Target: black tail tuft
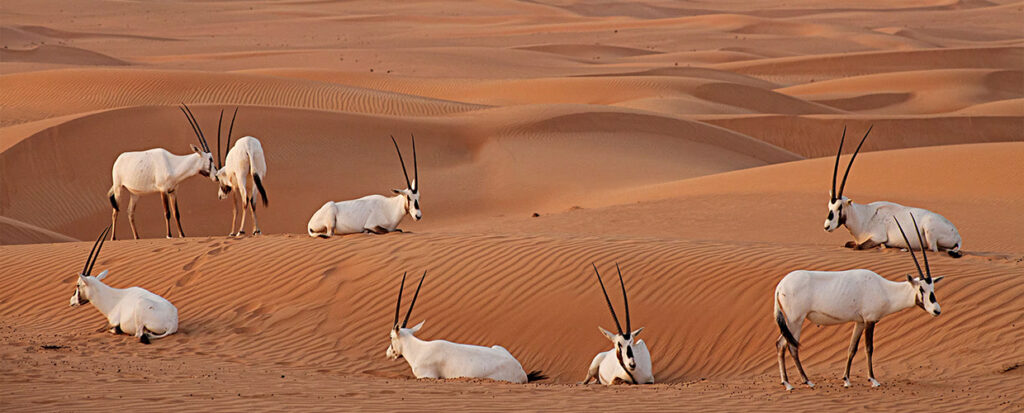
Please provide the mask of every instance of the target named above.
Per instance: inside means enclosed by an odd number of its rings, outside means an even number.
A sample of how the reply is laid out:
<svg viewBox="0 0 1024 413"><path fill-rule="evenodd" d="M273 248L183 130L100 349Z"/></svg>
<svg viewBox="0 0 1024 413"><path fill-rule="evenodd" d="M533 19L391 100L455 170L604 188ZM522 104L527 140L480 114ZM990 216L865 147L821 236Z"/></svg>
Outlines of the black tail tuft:
<svg viewBox="0 0 1024 413"><path fill-rule="evenodd" d="M151 343L148 334L144 333L143 333L141 337L140 338L140 342L147 345Z"/></svg>
<svg viewBox="0 0 1024 413"><path fill-rule="evenodd" d="M787 323L783 314L781 311L778 311L776 315L776 320L781 332L781 333L788 343L795 347L799 347L799 343L793 336L791 332L788 327Z"/></svg>
<svg viewBox="0 0 1024 413"><path fill-rule="evenodd" d="M112 206L115 211L119 211L119 209L115 194L111 193L109 196L109 200Z"/></svg>
<svg viewBox="0 0 1024 413"><path fill-rule="evenodd" d="M956 251L952 250L948 250L947 253L953 258L960 258L964 255L963 254L962 252L958 250Z"/></svg>
<svg viewBox="0 0 1024 413"><path fill-rule="evenodd" d="M548 376L541 374L543 373L539 370L534 370L536 371L531 371L527 376L529 382L544 380L548 379Z"/></svg>
<svg viewBox="0 0 1024 413"><path fill-rule="evenodd" d="M268 205L268 200L266 192L262 184L261 177L257 174L253 174L253 179L256 186L262 198L263 203L264 207Z"/></svg>

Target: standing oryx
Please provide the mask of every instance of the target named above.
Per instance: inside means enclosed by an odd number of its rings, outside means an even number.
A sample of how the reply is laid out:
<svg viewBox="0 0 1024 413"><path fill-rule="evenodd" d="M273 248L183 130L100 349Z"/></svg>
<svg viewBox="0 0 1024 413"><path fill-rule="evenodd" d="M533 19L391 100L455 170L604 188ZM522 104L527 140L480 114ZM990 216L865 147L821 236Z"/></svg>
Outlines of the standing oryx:
<svg viewBox="0 0 1024 413"><path fill-rule="evenodd" d="M108 226L100 235L88 257L84 268L77 281L75 293L69 301L72 307L90 303L107 318L110 333L119 334L123 333L133 335L145 344L149 344L151 338L161 338L176 332L178 327L178 313L176 308L167 300L142 288L134 287L123 289L115 288L105 285L102 281L108 273L107 269L94 277L90 276L107 234L113 229Z"/></svg>
<svg viewBox="0 0 1024 413"><path fill-rule="evenodd" d="M613 349L599 353L593 360L588 370L587 376L580 384L587 384L593 379L597 379L599 383L608 385L617 384L654 384L650 353L643 339L634 342L637 335L642 331L643 327L632 332L629 311L628 300L618 263L616 267L621 285L624 302L626 322L626 331L622 329L595 263L594 270L617 327L618 334L614 334L600 327L599 329L614 345Z"/></svg>
<svg viewBox="0 0 1024 413"><path fill-rule="evenodd" d="M128 219L134 239L139 239L134 219L134 214L137 201L140 195L159 192L163 200L166 225L166 237L171 239L171 207L177 224L179 236L184 237L180 221L180 214L175 191L180 182L198 173L215 181L217 170L212 153L197 122L189 109L183 104L180 108L190 122L201 146L189 145L194 154L177 156L161 148L157 148L139 152L126 152L119 155L112 168L112 186L108 192L108 196L113 209L110 236L115 239L116 223L123 187L129 191Z"/></svg>
<svg viewBox="0 0 1024 413"><path fill-rule="evenodd" d="M266 177L267 168L262 147L259 140L251 136L246 136L238 139L232 148L231 143L231 134L238 108L236 108L230 125L225 148L227 152L216 176L219 185L218 198L223 199L236 188L233 197L233 214L231 230L229 236L243 235L247 208L251 209L253 224L253 235L260 234L256 213L254 188L260 192L264 206L268 204L267 196L261 180ZM220 123L218 129L218 163L220 163ZM235 224L239 209L241 209L241 220L235 232Z"/></svg>
<svg viewBox="0 0 1024 413"><path fill-rule="evenodd" d="M955 226L943 216L925 209L909 207L890 202L881 201L868 204L856 204L843 195L846 182L852 164L872 128L869 128L854 152L847 167L838 192L836 190L836 179L846 131L845 126L835 163L830 195L831 199L828 205L829 212L824 224L825 231L831 232L844 224L855 239L845 245L850 248L863 249L873 248L882 245L889 247L920 249L928 248L935 252L945 249L949 255L955 258L962 256L961 247L961 238ZM895 216L906 217L912 213L922 218L923 239L917 244L900 242L897 236L897 229L890 224Z"/></svg>
<svg viewBox="0 0 1024 413"><path fill-rule="evenodd" d="M849 348L844 378L844 386L849 387L850 366L857 349L861 333L865 334L869 380L874 387L880 385L874 377L872 362L874 326L883 317L916 305L935 317L942 313L934 294L934 285L944 277L932 278L925 251L922 252L925 268L923 272L912 249L907 249L914 261L919 277L915 279L908 274L906 282L892 282L871 271L862 269L833 272L811 271L795 271L790 273L779 282L775 291L773 315L781 332L777 342L777 353L782 384L789 390L793 389L788 380L785 364L785 353L787 346L806 385L813 387L802 367L798 353L800 331L805 318L819 325L831 325L852 322L856 323ZM910 243L895 216L893 219L905 242ZM921 237L915 218L911 215L917 235Z"/></svg>
<svg viewBox="0 0 1024 413"><path fill-rule="evenodd" d="M404 357L410 366L415 378L483 378L516 383L522 383L546 379L539 370L527 374L509 351L500 346L486 347L454 343L445 340L423 341L414 336L423 326L424 321L411 328L406 328L425 276L425 271L413 298L404 320L399 325L399 314L401 307L401 300L406 276L403 274L398 297L393 327L390 332L390 344L385 355L393 360Z"/></svg>
<svg viewBox="0 0 1024 413"><path fill-rule="evenodd" d="M392 189L396 196L370 195L358 199L338 202L328 201L312 216L307 226L308 233L311 237L316 236L327 238L335 234L364 233L382 234L394 231L402 232L397 227L406 214L418 221L422 216L419 203L420 198L415 140L413 135L412 140L415 179L410 182L401 152L393 136L391 136L400 160L407 184L407 189Z"/></svg>

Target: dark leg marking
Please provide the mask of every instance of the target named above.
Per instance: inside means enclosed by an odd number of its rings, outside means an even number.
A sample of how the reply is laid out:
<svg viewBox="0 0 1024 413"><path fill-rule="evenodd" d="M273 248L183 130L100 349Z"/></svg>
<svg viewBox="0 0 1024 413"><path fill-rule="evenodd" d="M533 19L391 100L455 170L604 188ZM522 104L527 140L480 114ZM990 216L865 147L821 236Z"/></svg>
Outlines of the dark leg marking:
<svg viewBox="0 0 1024 413"><path fill-rule="evenodd" d="M873 366L872 362L873 348L873 335L876 322L867 322L865 330L865 340L867 360L868 368L869 378L874 379Z"/></svg>

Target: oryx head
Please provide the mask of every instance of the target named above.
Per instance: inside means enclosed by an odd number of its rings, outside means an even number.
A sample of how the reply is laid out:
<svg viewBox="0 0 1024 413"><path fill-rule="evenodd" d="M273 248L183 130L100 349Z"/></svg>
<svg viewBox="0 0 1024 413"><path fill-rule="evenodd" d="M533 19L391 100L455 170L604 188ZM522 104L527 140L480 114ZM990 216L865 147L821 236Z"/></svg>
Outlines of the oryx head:
<svg viewBox="0 0 1024 413"><path fill-rule="evenodd" d="M410 182L401 152L394 137L391 137L400 160L407 185L406 189L392 189L394 193L404 196L406 203L406 209L410 216L415 220L421 219L422 215L419 202L420 197L419 188L417 158L416 154L415 139L412 135L412 147L414 159L414 179Z"/></svg>
<svg viewBox="0 0 1024 413"><path fill-rule="evenodd" d="M408 322L419 293L421 287L425 278L426 271L425 271L418 285L409 308L403 321L399 325L399 315L401 307L401 302L406 274L403 274L397 301L394 322L393 326L390 332L390 345L386 352L386 357L395 360L402 357L402 342L400 338L413 335L419 331L425 322L425 320L411 328L406 328Z"/></svg>
<svg viewBox="0 0 1024 413"><path fill-rule="evenodd" d="M229 175L229 171L224 167L227 160L227 155L231 146L231 138L236 117L239 109L236 107L230 123L225 145L223 151L223 158L221 158L221 129L223 117L223 110L221 110L220 119L218 123L217 156L218 168L219 170L215 176L215 180L219 183L218 195L218 199L225 199L233 189L231 180Z"/></svg>
<svg viewBox="0 0 1024 413"><path fill-rule="evenodd" d="M941 308L935 297L934 290L934 285L942 279L942 276L932 279L930 272L930 268L927 259L923 239L917 225L913 214L910 214L919 242L922 247L922 255L925 270L923 271L917 259L910 242L895 216L893 217L906 243L908 251L912 257L920 277L913 277L907 273L907 282L916 289L916 304L931 315L938 316L941 314Z"/></svg>
<svg viewBox="0 0 1024 413"><path fill-rule="evenodd" d="M828 205L829 212L824 224L825 231L831 232L840 226L845 225L846 215L850 207L851 200L843 195L843 193L849 172L856 157L860 149L867 137L873 127L873 124L865 134L853 154L847 167L838 192L836 190L836 181L838 170L839 161L845 139L846 127L844 130L836 157L830 195L830 201Z"/></svg>
<svg viewBox="0 0 1024 413"><path fill-rule="evenodd" d="M619 334L614 334L598 326L599 330L614 344L614 349L619 365L632 376L632 372L636 370L636 361L634 355L634 341L636 337L643 329L643 327L636 330L631 330L631 325L629 311L628 300L621 273L616 262L616 267L618 274L622 291L624 303L626 323L626 330L624 331L618 319L595 263L594 267L595 273L601 287L617 328Z"/></svg>
<svg viewBox="0 0 1024 413"><path fill-rule="evenodd" d="M199 148L193 144L190 144L190 148L201 157L203 164L198 173L209 178L213 181L217 181L216 175L219 167L214 161L213 153L210 149L198 122L188 107L183 102L179 108L186 117L192 127L195 134L200 144Z"/></svg>
<svg viewBox="0 0 1024 413"><path fill-rule="evenodd" d="M108 273L107 269L94 277L90 276L92 270L104 242L106 236L112 227L108 226L99 236L86 260L85 265L77 280L75 292L70 300L70 306L75 307L81 305L88 304L95 284L100 282Z"/></svg>

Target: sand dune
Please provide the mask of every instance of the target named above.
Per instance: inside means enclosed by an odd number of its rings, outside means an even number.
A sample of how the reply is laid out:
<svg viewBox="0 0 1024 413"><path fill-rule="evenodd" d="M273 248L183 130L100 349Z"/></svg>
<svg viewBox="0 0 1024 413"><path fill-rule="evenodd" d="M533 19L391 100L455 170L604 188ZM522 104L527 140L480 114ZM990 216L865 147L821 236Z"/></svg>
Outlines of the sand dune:
<svg viewBox="0 0 1024 413"><path fill-rule="evenodd" d="M334 2L326 1L138 2L5 0L0 7L0 261L9 285L0 294L0 411L145 409L149 410L448 411L823 411L1022 411L1024 380L1020 274L1024 273L1024 80L1024 13L1019 2L967 0L697 2L664 0L417 2ZM849 251L847 230L822 231L835 146L845 126L851 142L873 125L845 192L858 203L885 200L931 209L954 221L964 239L964 258L928 255L944 314L934 319L914 307L880 322L874 361L881 388L868 388L862 351L854 362L852 389L840 387L851 327L804 326L801 356L817 387L786 392L778 382L770 294L789 270L869 268L894 281L915 270L907 253L894 250ZM108 335L95 308L68 308L76 274L95 236L111 220L107 193L112 162L120 152L162 147L183 155L195 140L178 104L189 103L214 145L217 113L240 107L233 137L257 135L266 151L269 207L258 207L264 236L229 238L230 207L207 177L190 178L177 187L186 239L164 239L163 211L157 196L143 197L136 211L142 240L132 240L122 211L115 241L105 245L96 268L110 269L113 287L140 286L171 299L180 309L180 332L145 347L129 337ZM522 386L475 379L415 380L406 362L384 359L398 276L430 272L412 319L428 321L420 337L507 347L527 370L542 369L551 379ZM394 135L409 155L409 135L416 135L424 219L400 224L407 233L313 239L304 234L307 220L323 202L381 193L405 184L388 135ZM577 386L593 354L610 348L595 326L613 327L589 267L595 262L610 280L615 261L622 265L630 293L631 317L654 354L655 386Z"/></svg>

